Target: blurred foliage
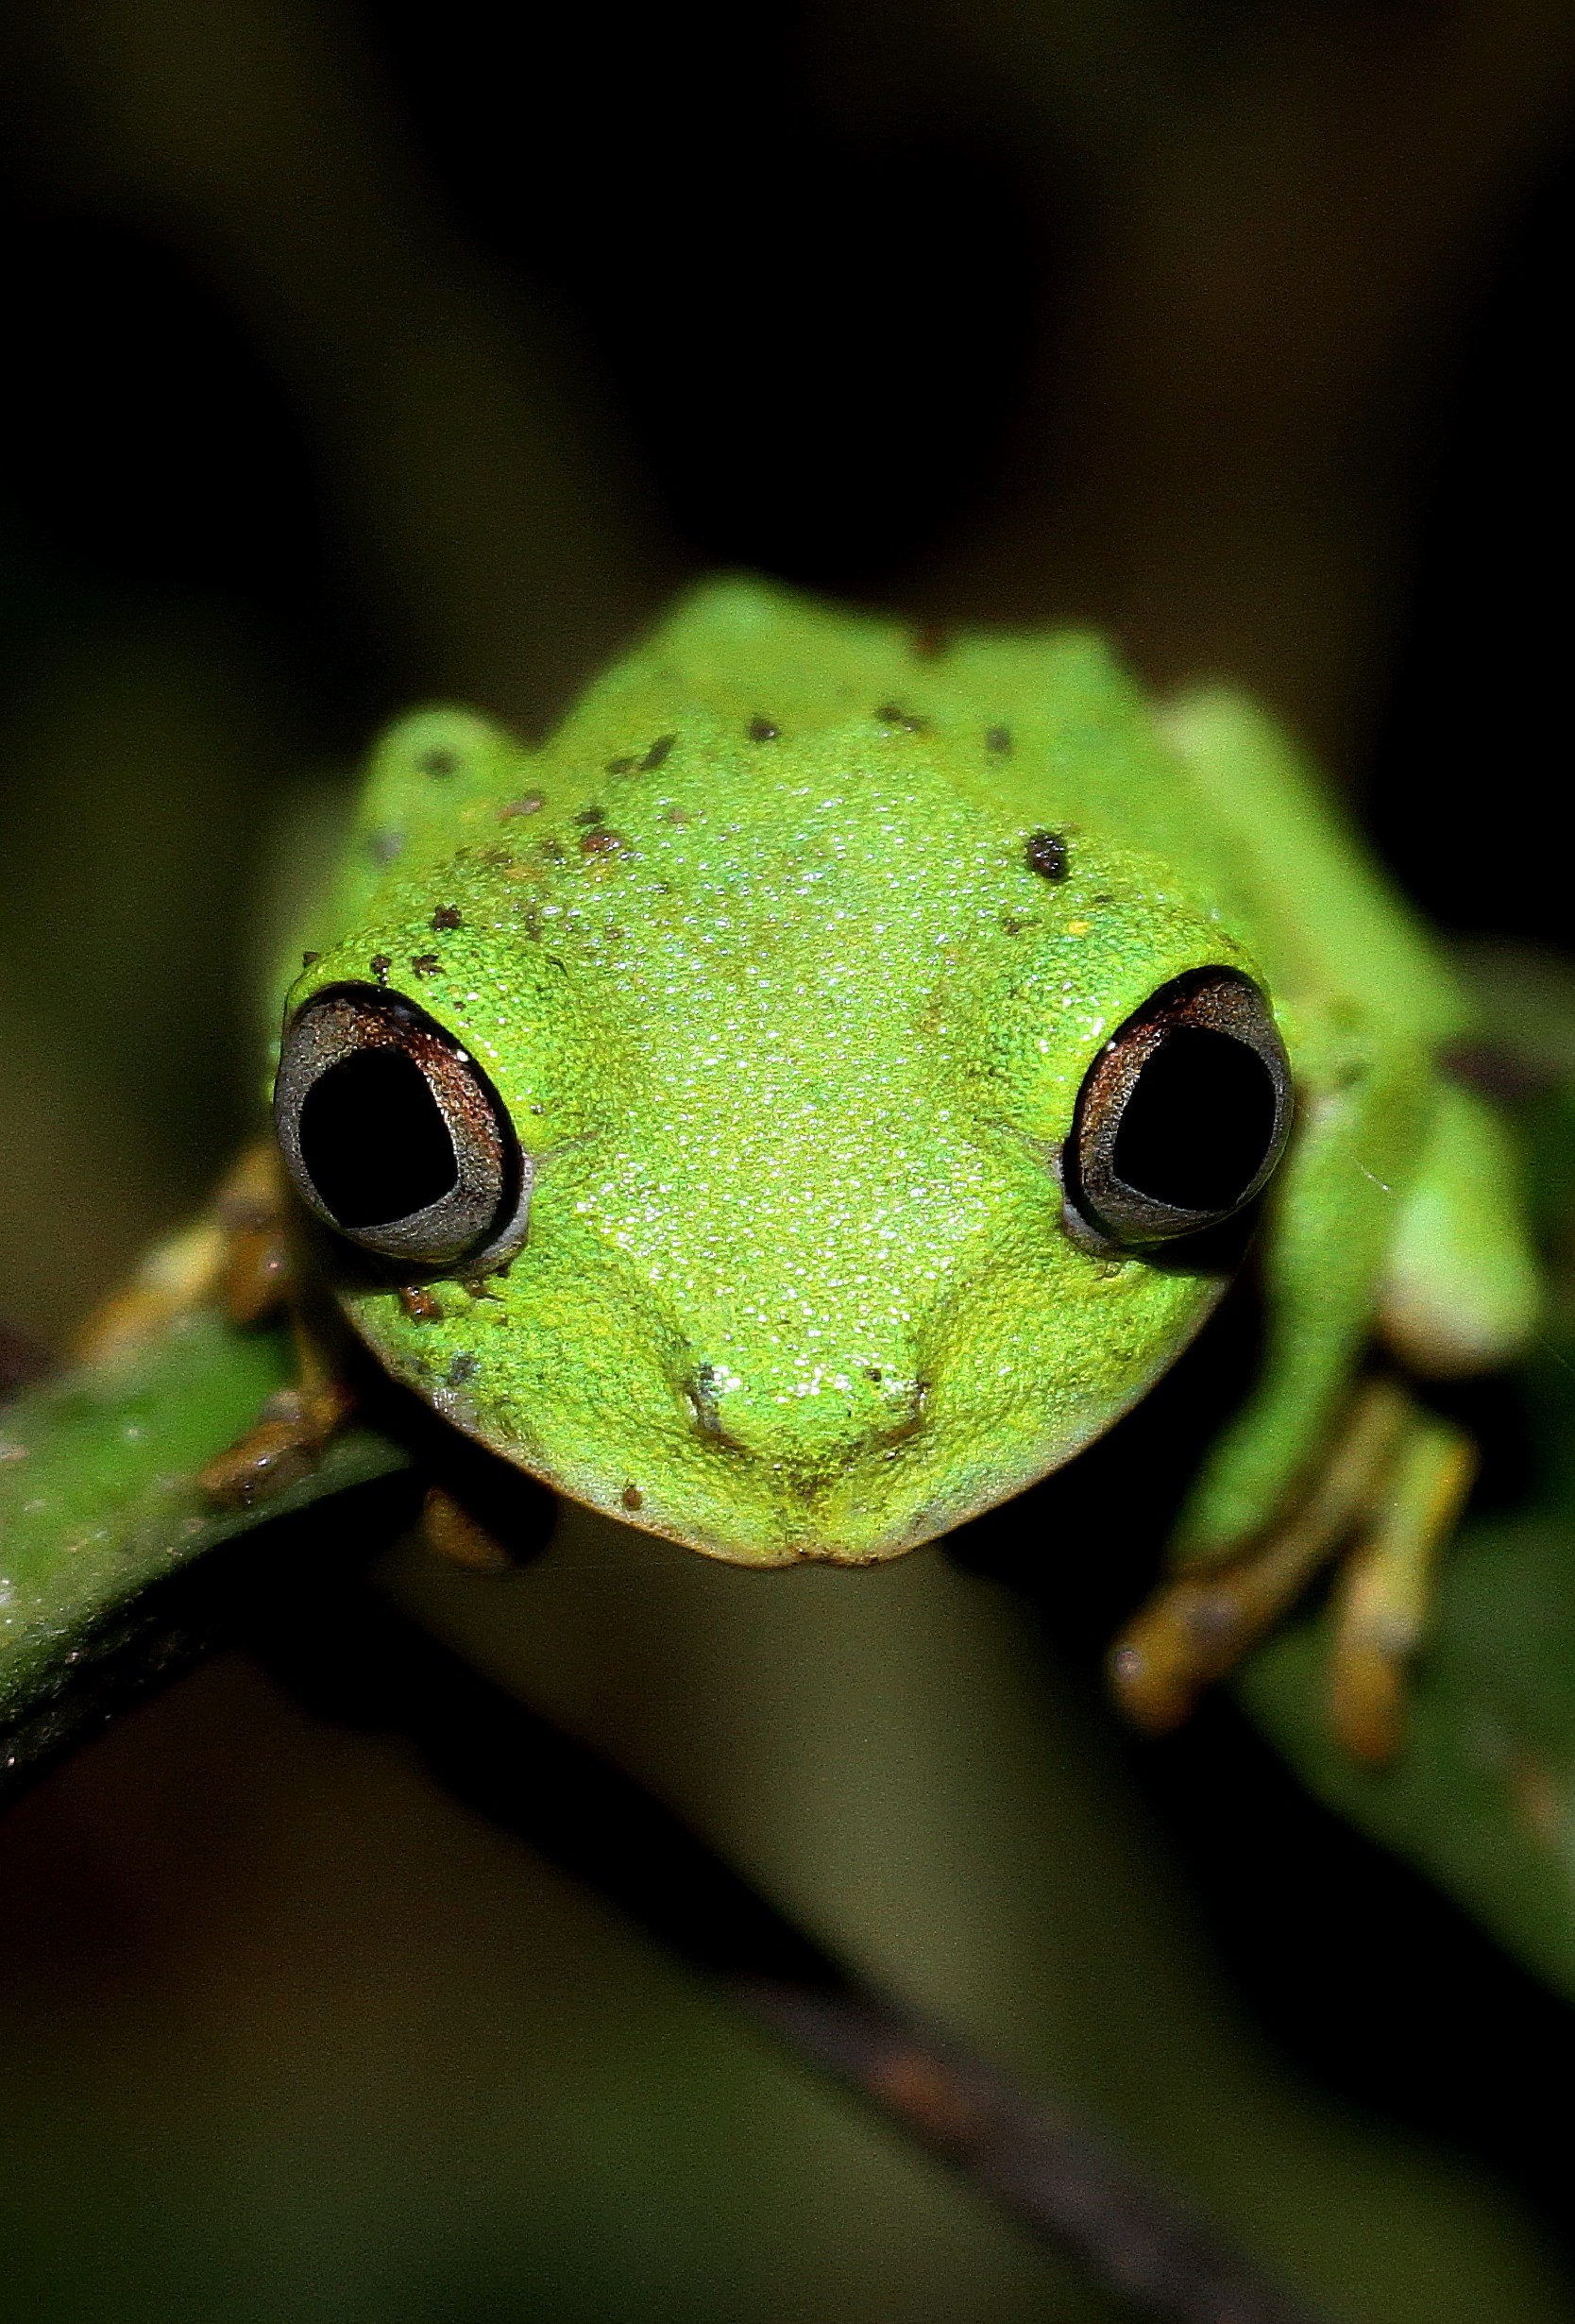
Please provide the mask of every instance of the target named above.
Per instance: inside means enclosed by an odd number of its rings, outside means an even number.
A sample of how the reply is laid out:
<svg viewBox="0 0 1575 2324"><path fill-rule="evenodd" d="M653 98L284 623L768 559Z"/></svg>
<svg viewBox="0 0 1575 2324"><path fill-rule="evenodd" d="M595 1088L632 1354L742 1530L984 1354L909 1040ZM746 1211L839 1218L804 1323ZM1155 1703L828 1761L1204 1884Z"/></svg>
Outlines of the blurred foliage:
<svg viewBox="0 0 1575 2324"><path fill-rule="evenodd" d="M528 725L690 565L724 557L954 618L1099 618L1157 680L1214 668L1260 685L1369 797L1391 857L1459 925L1567 935L1563 859L1536 843L1538 778L1567 750L1562 600L1538 574L1568 515L1567 363L1556 319L1572 224L1567 150L1575 11L1551 0L1471 5L859 0L745 11L493 11L328 0L18 0L2 21L0 198L13 336L0 491L0 1301L56 1345L148 1237L189 1212L255 1107L257 970L364 731L413 696L453 690ZM7 2300L25 2316L405 2318L1092 2317L1105 2311L944 2179L801 2076L591 1898L475 1824L385 1746L231 1656L129 1719L21 1805L0 1834L0 2105ZM1575 2315L1567 2262L1568 2017L1276 1774L1223 1704L1157 1754L1131 1750L1092 1698L1084 1635L1052 1609L1090 1585L1135 1589L1143 1549L1035 1496L991 1535L1037 1602L928 1552L879 1576L738 1577L575 1516L538 1567L499 1585L433 1570L407 1547L385 1579L425 1620L659 1789L811 1925L1011 2061L1065 2083L1284 2268L1358 2320ZM1355 1785L1321 1748L1313 1627L1260 1659L1253 1708L1338 1810L1424 1864L1562 1986L1568 1962L1563 1536L1510 1499L1474 1523L1421 1699L1412 1775ZM203 1392L153 1500L269 1366L268 1344L192 1344ZM137 1586L96 1512L70 1587ZM1533 1392L1555 1467L1564 1327Z"/></svg>

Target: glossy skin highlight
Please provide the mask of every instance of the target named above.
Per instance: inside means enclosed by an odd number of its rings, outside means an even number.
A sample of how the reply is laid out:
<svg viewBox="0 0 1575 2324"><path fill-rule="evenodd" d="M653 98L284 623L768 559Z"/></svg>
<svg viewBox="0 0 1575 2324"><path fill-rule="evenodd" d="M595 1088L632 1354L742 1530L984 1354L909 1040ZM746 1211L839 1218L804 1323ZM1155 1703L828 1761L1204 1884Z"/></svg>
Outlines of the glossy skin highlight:
<svg viewBox="0 0 1575 2324"><path fill-rule="evenodd" d="M1217 1272L1116 1249L1064 1214L1058 1161L1084 1077L1109 1034L1170 979L1210 965L1241 971L1272 997L1310 1120L1269 1196L1270 1370L1200 1483L1181 1553L1217 1557L1295 1490L1384 1304L1407 1304L1414 1348L1491 1361L1524 1327L1523 1257L1492 1133L1443 1091L1432 1053L1469 1022L1431 948L1275 753L1279 739L1228 699L1184 708L1170 731L1097 639L962 639L933 654L902 632L744 582L700 591L645 645L594 686L546 746L532 753L470 713L433 711L401 721L378 749L319 949L288 994L287 1018L330 987L400 992L465 1045L507 1107L532 1181L525 1239L483 1273L398 1274L319 1230L313 1243L346 1316L383 1365L459 1427L566 1494L712 1555L751 1565L887 1559L941 1533L1063 1463L1140 1399L1200 1326L1224 1286ZM1440 1288L1426 1249L1400 1280L1391 1264L1414 1187L1456 1219L1465 1198L1512 1221L1473 1230L1469 1281Z"/></svg>

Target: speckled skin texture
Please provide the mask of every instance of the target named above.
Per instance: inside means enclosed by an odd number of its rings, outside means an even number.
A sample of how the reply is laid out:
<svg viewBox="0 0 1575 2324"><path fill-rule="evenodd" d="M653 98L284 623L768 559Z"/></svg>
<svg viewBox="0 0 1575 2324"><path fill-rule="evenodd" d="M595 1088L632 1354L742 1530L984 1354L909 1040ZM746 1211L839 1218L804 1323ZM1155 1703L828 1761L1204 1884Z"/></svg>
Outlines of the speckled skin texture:
<svg viewBox="0 0 1575 2324"><path fill-rule="evenodd" d="M1201 1484L1182 1553L1215 1556L1265 1518L1302 1475L1379 1309L1403 1195L1423 1169L1437 1100L1428 1045L1464 1021L1431 952L1288 771L1269 782L1245 708L1214 704L1226 740L1163 735L1147 703L1095 639L959 640L934 653L904 634L743 582L706 588L590 690L547 746L532 754L470 714L435 710L402 721L377 751L327 935L287 1004L347 982L404 993L466 1045L504 1100L534 1173L527 1240L484 1281L427 1278L423 1315L407 1314L395 1277L318 1238L347 1315L381 1362L458 1426L573 1497L718 1556L752 1564L885 1559L947 1529L1066 1460L1142 1396L1196 1330L1222 1288L1219 1278L1092 1247L1065 1228L1057 1160L1084 1075L1107 1036L1167 979L1208 963L1240 967L1272 992L1317 1133L1302 1129L1273 1202L1270 1375ZM1302 857L1288 888L1275 816Z"/></svg>

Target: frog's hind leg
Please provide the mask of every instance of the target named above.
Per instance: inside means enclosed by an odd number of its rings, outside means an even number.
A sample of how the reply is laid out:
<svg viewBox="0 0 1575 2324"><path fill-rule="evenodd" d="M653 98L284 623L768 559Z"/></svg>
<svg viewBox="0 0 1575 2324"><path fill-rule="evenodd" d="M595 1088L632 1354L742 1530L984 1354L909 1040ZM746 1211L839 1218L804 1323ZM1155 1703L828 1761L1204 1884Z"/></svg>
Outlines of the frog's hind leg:
<svg viewBox="0 0 1575 2324"><path fill-rule="evenodd" d="M1335 1736L1351 1756L1373 1766L1392 1759L1401 1740L1406 1670L1425 1629L1436 1559L1457 1520L1476 1470L1476 1447L1462 1431L1418 1405L1397 1382L1375 1379L1358 1390L1318 1480L1284 1522L1245 1554L1207 1569L1195 1567L1160 1586L1117 1642L1110 1657L1111 1685L1121 1708L1141 1727L1159 1734L1178 1725L1206 1688L1226 1674L1297 1598L1321 1567L1343 1550L1347 1552L1337 1587L1329 1711Z"/></svg>

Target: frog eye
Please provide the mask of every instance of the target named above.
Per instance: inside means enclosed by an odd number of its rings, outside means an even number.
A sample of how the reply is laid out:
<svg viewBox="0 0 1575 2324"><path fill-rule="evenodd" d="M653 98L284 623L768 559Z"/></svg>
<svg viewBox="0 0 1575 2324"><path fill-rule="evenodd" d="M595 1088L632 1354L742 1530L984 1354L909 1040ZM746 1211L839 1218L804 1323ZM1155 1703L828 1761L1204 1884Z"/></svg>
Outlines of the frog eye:
<svg viewBox="0 0 1575 2324"><path fill-rule="evenodd" d="M522 1235L530 1176L503 1104L472 1058L423 1011L399 996L368 988L339 987L314 996L286 1030L274 1094L278 1139L296 1189L316 1216L364 1249L424 1267L495 1261Z"/></svg>
<svg viewBox="0 0 1575 2324"><path fill-rule="evenodd" d="M1294 1102L1288 1060L1265 996L1247 977L1222 966L1195 971L1160 988L1109 1040L1085 1077L1063 1160L1063 1180L1071 1206L1111 1242L1135 1247L1156 1245L1219 1224L1238 1212L1262 1189L1278 1163L1289 1134Z"/></svg>

